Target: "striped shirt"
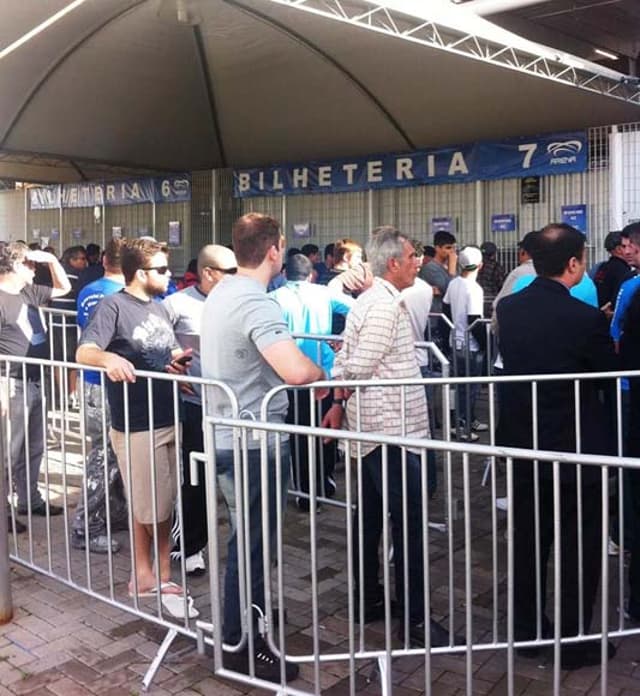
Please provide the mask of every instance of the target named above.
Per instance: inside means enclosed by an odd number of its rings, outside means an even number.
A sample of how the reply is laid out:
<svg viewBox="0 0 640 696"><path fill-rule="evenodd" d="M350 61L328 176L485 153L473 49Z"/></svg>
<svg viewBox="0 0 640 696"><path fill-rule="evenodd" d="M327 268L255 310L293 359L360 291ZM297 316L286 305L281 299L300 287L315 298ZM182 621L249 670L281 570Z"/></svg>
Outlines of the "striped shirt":
<svg viewBox="0 0 640 696"><path fill-rule="evenodd" d="M402 303L399 291L389 282L381 278L375 278L373 286L359 297L347 318L342 348L336 357L333 373L334 378L347 380L420 379L421 375L417 362L409 314ZM357 392L348 399L345 416L347 429L354 431L381 433L387 435L419 437L429 437L429 430L425 389L421 384L399 387L370 386L360 390L360 419L357 418ZM363 456L373 451L378 446L374 443L363 443L361 450ZM351 444L351 455L356 457L356 443ZM404 420L402 417L404 403Z"/></svg>

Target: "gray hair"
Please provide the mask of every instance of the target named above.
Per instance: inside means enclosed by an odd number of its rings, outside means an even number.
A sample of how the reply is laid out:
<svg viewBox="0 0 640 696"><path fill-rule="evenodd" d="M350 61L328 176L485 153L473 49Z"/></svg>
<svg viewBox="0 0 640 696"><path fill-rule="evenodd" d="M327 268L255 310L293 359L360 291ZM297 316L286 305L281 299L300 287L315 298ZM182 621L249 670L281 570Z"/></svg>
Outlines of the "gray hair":
<svg viewBox="0 0 640 696"><path fill-rule="evenodd" d="M306 280L312 272L313 268L312 264L308 257L300 252L289 257L286 262L286 276L288 280L295 281L299 281Z"/></svg>
<svg viewBox="0 0 640 696"><path fill-rule="evenodd" d="M403 244L408 239L393 226L383 226L377 228L372 231L370 239L366 249L367 259L370 264L372 272L375 277L383 277L387 271L388 261L393 258L401 259L403 254Z"/></svg>

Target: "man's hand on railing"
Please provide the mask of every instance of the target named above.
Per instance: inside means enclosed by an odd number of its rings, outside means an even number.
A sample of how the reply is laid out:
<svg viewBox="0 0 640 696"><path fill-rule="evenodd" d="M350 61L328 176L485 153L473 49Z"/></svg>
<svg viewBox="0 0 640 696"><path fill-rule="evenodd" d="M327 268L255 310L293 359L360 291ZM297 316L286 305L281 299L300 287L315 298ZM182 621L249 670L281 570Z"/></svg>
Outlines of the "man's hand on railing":
<svg viewBox="0 0 640 696"><path fill-rule="evenodd" d="M104 358L103 365L110 380L116 382L130 382L132 383L136 381L136 377L134 373L135 368L128 360L114 353L107 353Z"/></svg>

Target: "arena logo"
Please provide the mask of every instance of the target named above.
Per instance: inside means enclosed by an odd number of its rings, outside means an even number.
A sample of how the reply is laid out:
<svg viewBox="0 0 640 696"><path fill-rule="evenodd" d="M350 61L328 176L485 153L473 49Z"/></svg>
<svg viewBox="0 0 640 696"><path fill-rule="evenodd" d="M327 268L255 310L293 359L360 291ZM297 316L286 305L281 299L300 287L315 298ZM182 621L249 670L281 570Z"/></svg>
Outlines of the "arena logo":
<svg viewBox="0 0 640 696"><path fill-rule="evenodd" d="M582 150L583 143L579 140L569 140L560 142L552 142L547 147L548 154L552 155L549 161L550 165L563 165L575 163L578 155Z"/></svg>

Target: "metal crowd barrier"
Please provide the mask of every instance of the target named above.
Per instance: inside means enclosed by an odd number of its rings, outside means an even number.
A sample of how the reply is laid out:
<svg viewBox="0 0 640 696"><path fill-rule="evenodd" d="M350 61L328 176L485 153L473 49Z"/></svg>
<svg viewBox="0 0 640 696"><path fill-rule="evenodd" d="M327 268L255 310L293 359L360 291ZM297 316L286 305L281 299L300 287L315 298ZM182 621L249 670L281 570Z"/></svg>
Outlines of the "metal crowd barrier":
<svg viewBox="0 0 640 696"><path fill-rule="evenodd" d="M3 357L0 364L0 391L3 452L1 477L5 471L9 494L9 551L11 560L88 595L167 629L166 637L143 680L143 686L148 686L173 640L180 634L197 641L197 632L190 607L198 607L198 597L189 597L184 553L170 571L171 580L187 591L179 601L167 606L162 591L152 591L139 585L137 557L130 551L136 547L135 504L131 504L134 483L131 471L148 471L152 537L150 541L153 577L169 580L166 567L159 551L163 541L159 535L159 511L159 501L167 484L175 489L174 515L182 540L184 528L182 494L183 465L180 444L181 423L179 390L181 384L198 384L215 388L228 400L232 414L238 414L237 402L232 391L224 383L162 373L136 371L136 381L146 380L146 393L150 405L146 418L153 422L153 389L160 381L170 385L171 425L167 427L167 440L175 448L168 463L174 481L159 480L157 475L156 446L152 432L148 431L148 458L134 457L131 447L129 395L131 384L118 385L124 392L125 415L124 460L118 463L126 483L119 493L126 517L113 522L114 456L107 444L111 441L106 390L107 377L103 368L90 368L100 375L99 402L92 405L93 412L89 415L83 387L86 366L70 362ZM75 369L79 374L79 409L75 420L62 419L61 437L53 442L46 432L60 414L50 403L52 393L47 393L48 376L55 370L65 371ZM105 521L104 533L108 542L100 554L90 552L88 541L91 537L90 518L96 509ZM102 503L92 505L89 499L96 491L86 482L85 469L93 453L101 473L92 483L103 487ZM79 530L75 524L74 502L84 506L83 528ZM14 448L24 430L24 466L20 465ZM74 532L82 532L85 550L73 548L71 539ZM197 483L192 461L204 458L204 453L193 452L191 458L191 481ZM128 553L132 562L129 568L116 561L116 554L124 556ZM33 497L40 498L47 504L44 511L34 510ZM19 477L24 480L25 500L18 500ZM51 514L51 505L63 507L62 515ZM26 533L18 533L17 525L25 522ZM4 594L0 599L0 607L10 598ZM207 394L203 393L203 409L207 409ZM122 546L119 552L112 547L114 543ZM43 458L40 468L34 458ZM0 577L0 590L5 588Z"/></svg>
<svg viewBox="0 0 640 696"><path fill-rule="evenodd" d="M209 471L215 472L214 434L220 427L234 427L239 442L259 441L262 461L263 575L266 580L264 606L260 606L261 621L254 627L250 585L244 587L243 639L239 645L225 646L222 641L221 606L213 610L213 623L201 623L201 644L213 643L216 672L220 675L280 693L303 694L323 692L323 668L331 663L340 663L350 682L342 687L355 694L357 677L365 666L376 664L382 694L393 694L394 670L403 671L404 659L422 657L425 694L434 693L433 679L445 668L442 653L459 655L465 662L465 694L474 694L474 655L494 650L505 656L506 693L517 694L515 678L521 649L547 648L551 669L550 693L561 694L561 657L566 646L590 640L601 641L600 694L607 694L607 639L638 635L640 629L630 627L624 615L624 566L622 554L615 562L608 557L610 473L640 468L637 458L579 454L582 444L579 428L575 452L556 452L403 437L267 422L268 403L285 387L273 389L264 399L260 422L208 417ZM424 578L424 605L431 608L431 616L444 624L449 636L448 645L426 649L411 647L409 619L395 619L392 598L393 557L397 557L387 513L383 515L380 562L384 613L376 628L365 625L363 588L355 580L363 575L363 538L352 533L352 515L362 515L362 447L371 442L382 449L382 508L388 512L393 493L388 482L390 447L398 447L402 453L402 513L404 578L408 572L408 448L418 451L421 484L419 488ZM536 472L548 464L552 471L553 508L552 595L548 602L553 628L550 634L544 633L542 582L536 588L536 637L516 641L514 630L514 472L527 461ZM579 608L579 632L575 635L561 635L561 509L565 492L560 476L566 467L576 468L579 483L586 467L596 467L602 530L599 548L601 587L592 629L586 625L582 603ZM269 455L267 437L278 442L284 437L335 438L352 448L352 458L344 469L344 507L333 507L329 516L316 508L321 494L310 471L308 525L277 506L276 533L272 538L267 508L269 496L279 494L269 489L264 467ZM578 410L582 380L617 380L617 423L621 425L620 373L492 378L321 382L297 388L312 400L322 388L339 386L353 390L354 400L372 385L394 389L431 382L444 386L445 403L450 386L469 381L487 384L492 404L499 383L526 381L535 400L542 383L555 380L572 381ZM300 665L310 689L301 691L296 685L272 684L225 666L222 653L253 644L260 632L274 653ZM452 520L456 494L460 496L463 517L447 527L445 542L429 534L430 504L426 484L427 450L442 452L446 459L446 478L456 489L446 499ZM283 612L295 600L312 609L304 632L309 638L305 650L298 639L294 648L283 625ZM341 525L343 542L331 564L339 569L333 587L328 587L325 543L337 525ZM487 458L493 463L488 512L478 506L480 470L473 466ZM507 505L505 534L496 509L498 460L503 460ZM583 488L577 484L578 548L583 548L582 523L591 512L582 505ZM218 578L224 567L219 548L210 546L213 579ZM304 575L289 564L290 554L303 548L306 560ZM541 569L540 518L536 519L534 548L529 550ZM337 621L342 630L332 641L323 640L328 625ZM578 552L578 597L583 596L582 551ZM247 511L238 507L236 524L248 524ZM407 604L407 586L396 589L396 598ZM319 464L312 446L308 447L311 470ZM212 580L212 604L220 595L220 587ZM536 478L532 494L538 501L542 485ZM488 539L481 544L477 528L484 525ZM237 468L246 467L246 456L241 450ZM334 599L337 594L343 601L342 609L335 610ZM496 404L492 406L490 422L495 430ZM276 458L278 474L287 465ZM428 630L423 639L429 648ZM245 578L252 572L247 563Z"/></svg>
<svg viewBox="0 0 640 696"><path fill-rule="evenodd" d="M434 341L423 341L414 343L416 349L426 349L429 361L428 366L430 373L440 375L445 378L450 375L451 363ZM299 485L302 478L301 465L298 446L294 446L291 454L292 466L292 473L289 486L289 495L298 500L308 500L309 494ZM316 362L321 365L321 351L323 345L329 345L334 350L339 350L343 340L342 335L329 335L325 336L314 334L294 333L293 338L315 343L317 347ZM324 485L326 465L325 466L323 448L319 448L318 471L318 477L321 483L318 499L318 503L333 505L345 505L342 501L328 495ZM438 423L444 422L443 401L433 389L428 400L428 405L430 412L430 421L432 428ZM300 417L301 411L299 397L300 390L295 387L287 387L292 405L293 416L292 420L295 425L304 424L305 419ZM313 413L313 424L320 424L322 420L322 410L320 402L314 402L311 406ZM434 401L438 401L440 413L436 415L436 405ZM344 457L339 453L340 462ZM439 529L441 523L435 523Z"/></svg>
<svg viewBox="0 0 640 696"><path fill-rule="evenodd" d="M355 693L357 674L375 666L383 695L393 693L394 672L417 655L424 664L424 692L431 695L444 652L464 658L466 694L474 694L473 655L491 650L504 654L508 693L515 693L516 648L552 647L553 693L559 695L561 646L589 639L619 638L640 633L624 619L624 471L639 468L639 460L623 457L621 373L599 374L477 378L455 377L412 380L329 382L294 388L300 399L314 399L316 390L339 385L351 389L356 400L371 386L397 390L418 384L442 391L442 438L424 439L321 429L316 419L308 426L266 422L269 402L288 387L278 387L265 396L261 421L242 419L233 392L223 383L197 380L225 393L234 417L205 416L205 444L209 569L208 586L186 577L184 558L172 568L172 576L181 587L191 588L199 620L170 617L160 595L139 598L135 582L129 598L128 577L137 564L115 562L110 541L122 542L121 558L135 546L132 507L128 506L128 534L112 529L108 496L105 502L109 548L103 556L70 547L73 501L81 499L87 509L89 502L83 475L89 449L86 406L82 390L77 423L66 423L77 435L50 445L45 426L53 417L47 394L29 410L26 392L1 418L9 451L19 417L41 420L42 467L39 473L39 490L47 502L63 506L63 515L36 517L27 502L27 515L16 515L14 495L9 536L11 560L168 630L167 635L143 682L147 687L177 634L193 639L201 651L213 642L215 668L220 674L250 684L289 694L320 693L324 687L322 666L333 662L348 679L350 692ZM409 621L393 617L392 575L399 548L393 549L391 522L382 514L381 557L382 619L374 625L365 624L362 587L356 588L355 576L363 577L362 536L352 533L353 514L362 515L363 445L375 443L382 450L382 501L387 511L392 492L387 481L390 447L399 447L402 453L402 510L404 577L408 577L407 447L419 453L420 486L410 492L420 498L425 605L448 632L450 645L429 649L411 647ZM570 380L576 401L580 400L580 381L615 379L618 457L496 447L494 437L498 416L497 389L501 383L525 381L530 387L534 405L540 385L551 380ZM285 496L278 490L274 538L270 534L268 494L262 496L262 571L266 580L264 605L255 610L251 582L253 561L245 540L250 519L247 507L248 445L259 445L262 491L267 491L268 434L280 468L290 466L278 456L285 435L338 439L350 453L338 483L338 495L321 512L316 508L322 493L316 485L315 469L320 465L314 447L309 447L309 513L284 512ZM552 465L554 498L553 605L555 633L543 635L541 587L537 588L537 638L516 642L513 623L514 522L513 497L514 470L521 461ZM560 471L576 465L601 469L598 488L602 509L600 616L589 634L582 615L578 636L562 637L560 629L560 533ZM267 683L224 666L222 652L237 652L253 644L262 633L273 651L301 664L307 686ZM452 389L470 383L486 385L490 444L475 445L451 440ZM238 530L239 586L244 638L232 645L223 646L221 618L225 608L221 580L225 567L225 540L233 527ZM79 369L81 385L86 365L4 357L0 363L5 375L13 365L19 372L0 384L0 398L6 406L17 381L45 383L52 368ZM219 498L217 433L223 426L235 429L233 455L235 507L224 514ZM441 453L444 469L445 534L433 535L429 524L436 501L430 501L427 488L427 452ZM179 444L179 385L195 379L141 371L149 396L158 381L171 383L173 442ZM610 468L616 470L619 513L617 525L622 549L615 562L606 555L609 532ZM152 490L154 570L161 576L154 454L150 446L148 462ZM174 460L178 526L183 528L181 489L182 461L177 447ZM101 437L107 442L105 373L101 372ZM504 484L507 501L506 530L496 507L499 486ZM131 469L145 465L126 447L124 467L131 482ZM490 461L491 487L480 489L482 463ZM7 456L9 491L15 486L16 460ZM295 615L296 647L292 647L285 615ZM25 477L28 490L33 482L27 436ZM607 694L607 662L601 660L601 694ZM105 488L109 485L107 454L101 456ZM533 553L540 564L539 519ZM22 517L28 532L18 535L15 523ZM208 413L207 390L203 389L203 412ZM407 587L395 591L407 603ZM579 515L588 515L579 498ZM85 515L85 539L91 532ZM541 492L537 483L533 492L537 500ZM583 447L579 431L576 452Z"/></svg>

